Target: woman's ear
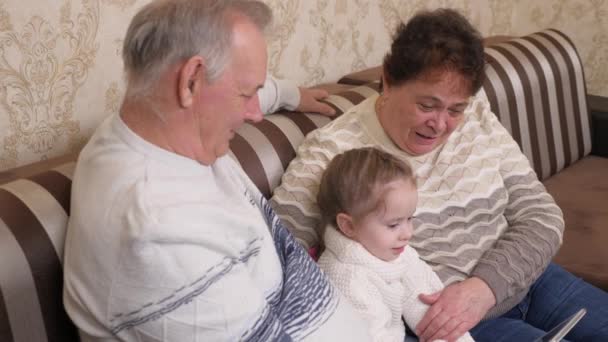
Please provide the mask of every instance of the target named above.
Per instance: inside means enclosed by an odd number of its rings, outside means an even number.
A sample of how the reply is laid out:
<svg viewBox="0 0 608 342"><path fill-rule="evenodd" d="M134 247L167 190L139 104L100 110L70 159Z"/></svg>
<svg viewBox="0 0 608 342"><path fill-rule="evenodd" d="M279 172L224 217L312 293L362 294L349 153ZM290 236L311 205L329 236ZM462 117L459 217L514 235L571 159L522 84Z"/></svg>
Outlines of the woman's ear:
<svg viewBox="0 0 608 342"><path fill-rule="evenodd" d="M355 229L352 218L350 215L343 213L339 213L336 217L337 228L346 236L352 239L354 239L356 234Z"/></svg>
<svg viewBox="0 0 608 342"><path fill-rule="evenodd" d="M192 106L194 95L202 88L205 77L204 59L200 56L193 56L184 63L178 72L178 96L179 103L182 108L187 108Z"/></svg>

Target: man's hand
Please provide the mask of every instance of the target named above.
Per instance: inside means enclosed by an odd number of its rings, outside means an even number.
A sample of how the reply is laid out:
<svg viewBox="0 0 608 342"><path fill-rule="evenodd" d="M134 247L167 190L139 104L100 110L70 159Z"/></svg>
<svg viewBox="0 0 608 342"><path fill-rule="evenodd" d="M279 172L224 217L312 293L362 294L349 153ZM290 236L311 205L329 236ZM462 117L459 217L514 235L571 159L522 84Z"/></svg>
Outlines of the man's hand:
<svg viewBox="0 0 608 342"><path fill-rule="evenodd" d="M479 278L472 277L461 282L452 284L440 291L429 295L422 294L418 297L421 301L431 306L428 310L423 318L416 327L416 332L421 342L439 339L450 341L454 341L481 321L490 308L494 306L496 302L494 294L485 282Z"/></svg>
<svg viewBox="0 0 608 342"><path fill-rule="evenodd" d="M326 98L330 95L327 91L320 89L316 89L301 87L299 88L300 94L300 102L296 110L301 112L314 113L318 113L327 116L331 116L335 115L335 110L330 106L325 103L319 101Z"/></svg>

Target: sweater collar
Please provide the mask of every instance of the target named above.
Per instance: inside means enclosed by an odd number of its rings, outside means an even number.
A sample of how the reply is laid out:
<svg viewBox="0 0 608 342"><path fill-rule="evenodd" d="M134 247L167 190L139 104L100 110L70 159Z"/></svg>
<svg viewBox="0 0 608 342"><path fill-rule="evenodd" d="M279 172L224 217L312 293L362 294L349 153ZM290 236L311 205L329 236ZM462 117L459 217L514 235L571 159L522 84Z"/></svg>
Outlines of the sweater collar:
<svg viewBox="0 0 608 342"><path fill-rule="evenodd" d="M387 281L391 281L399 279L405 266L405 261L403 254L393 261L385 261L378 258L370 253L359 243L346 237L332 225L328 225L325 230L324 239L326 249L325 253L330 252L343 264L351 264L365 267L372 270Z"/></svg>

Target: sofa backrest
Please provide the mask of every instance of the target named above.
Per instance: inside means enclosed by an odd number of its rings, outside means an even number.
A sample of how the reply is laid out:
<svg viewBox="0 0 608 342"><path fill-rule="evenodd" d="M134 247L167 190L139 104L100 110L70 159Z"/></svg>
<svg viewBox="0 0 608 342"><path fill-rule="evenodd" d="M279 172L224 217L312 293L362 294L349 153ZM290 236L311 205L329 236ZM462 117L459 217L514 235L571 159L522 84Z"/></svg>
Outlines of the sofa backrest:
<svg viewBox="0 0 608 342"><path fill-rule="evenodd" d="M75 330L62 307L62 263L64 240L70 203L69 195L74 162L70 162L39 174L0 185L0 341L71 341L76 339ZM569 39L558 31L550 30L487 47L488 77L482 86L494 111L516 139L540 176L545 178L588 154L590 149L590 138L583 72L578 54ZM280 113L267 116L262 122L252 125L246 124L237 133L231 144L231 153L264 194L268 198L307 133L329 122L328 118L313 114ZM336 93L326 101L342 113L378 91L379 67L368 71L348 75L341 79L342 85L331 84L329 91Z"/></svg>
<svg viewBox="0 0 608 342"><path fill-rule="evenodd" d="M27 178L23 178L0 186L0 341L77 341L76 330L64 310L62 302L62 266L64 242L70 203L71 177L74 165L72 162Z"/></svg>
<svg viewBox="0 0 608 342"><path fill-rule="evenodd" d="M265 116L262 121L254 124L245 124L238 130L230 144L231 155L235 158L265 196L269 198L273 190L279 183L282 175L290 161L294 158L298 147L308 133L315 129L324 125L331 120L327 117L317 114L307 114L283 112ZM340 91L331 95L324 101L335 109L338 116L371 95L379 93L379 81L375 80L360 86L353 86L347 85L340 87Z"/></svg>
<svg viewBox="0 0 608 342"><path fill-rule="evenodd" d="M493 111L518 143L541 180L548 178L591 152L591 134L586 97L586 88L582 63L573 43L565 34L556 30L547 30L487 47L485 53L487 62L486 77L483 87Z"/></svg>

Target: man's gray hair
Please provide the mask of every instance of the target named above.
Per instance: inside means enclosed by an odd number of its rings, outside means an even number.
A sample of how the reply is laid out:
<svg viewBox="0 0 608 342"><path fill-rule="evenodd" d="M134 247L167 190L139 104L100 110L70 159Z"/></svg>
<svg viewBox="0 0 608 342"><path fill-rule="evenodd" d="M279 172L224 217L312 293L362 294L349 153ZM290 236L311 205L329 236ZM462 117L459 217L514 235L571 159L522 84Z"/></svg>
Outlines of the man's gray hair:
<svg viewBox="0 0 608 342"><path fill-rule="evenodd" d="M206 77L209 82L220 76L231 57L232 28L233 24L230 15L238 13L247 17L263 32L272 20L272 13L269 7L259 0L156 0L143 7L133 18L127 31L123 46L123 57L126 76L128 84L127 96L146 95L157 83L168 67L197 55L201 56L205 59Z"/></svg>

